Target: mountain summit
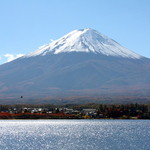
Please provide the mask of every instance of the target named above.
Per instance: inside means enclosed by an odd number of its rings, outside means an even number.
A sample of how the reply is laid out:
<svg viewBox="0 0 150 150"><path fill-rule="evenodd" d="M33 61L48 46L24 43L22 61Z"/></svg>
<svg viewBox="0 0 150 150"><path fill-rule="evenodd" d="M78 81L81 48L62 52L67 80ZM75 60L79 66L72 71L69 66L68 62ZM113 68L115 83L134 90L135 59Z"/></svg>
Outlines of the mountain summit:
<svg viewBox="0 0 150 150"><path fill-rule="evenodd" d="M36 51L15 60L6 64L0 65L0 101L3 99L11 99L15 100L23 94L23 99L25 99L30 103L28 100L40 98L41 100L55 97L82 96L123 96L121 95L130 96L150 96L150 59L139 55L123 47L113 40L103 35L92 29L84 29L80 30L75 30L71 32L59 39L47 45L43 46Z"/></svg>
<svg viewBox="0 0 150 150"><path fill-rule="evenodd" d="M43 56L49 53L56 54L67 52L82 52L100 54L108 56L116 56L129 58L140 59L141 57L141 56L123 47L113 40L101 34L95 30L88 28L86 29L74 30L61 38L47 45L42 46L39 50L36 51L26 56L29 56L27 57L41 55Z"/></svg>

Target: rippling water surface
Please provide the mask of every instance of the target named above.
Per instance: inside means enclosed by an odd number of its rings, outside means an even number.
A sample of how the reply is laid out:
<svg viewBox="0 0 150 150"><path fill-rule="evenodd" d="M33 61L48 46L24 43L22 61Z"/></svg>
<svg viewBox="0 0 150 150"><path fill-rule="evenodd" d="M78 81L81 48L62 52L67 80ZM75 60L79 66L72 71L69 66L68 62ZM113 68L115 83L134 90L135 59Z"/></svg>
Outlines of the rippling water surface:
<svg viewBox="0 0 150 150"><path fill-rule="evenodd" d="M0 120L0 150L150 150L150 120Z"/></svg>

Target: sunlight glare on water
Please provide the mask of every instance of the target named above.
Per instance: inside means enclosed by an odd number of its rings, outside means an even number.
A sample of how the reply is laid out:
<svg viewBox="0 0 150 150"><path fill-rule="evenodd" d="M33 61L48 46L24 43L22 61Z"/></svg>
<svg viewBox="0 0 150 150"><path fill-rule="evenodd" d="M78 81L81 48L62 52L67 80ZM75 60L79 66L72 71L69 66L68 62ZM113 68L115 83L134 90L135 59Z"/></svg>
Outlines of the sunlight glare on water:
<svg viewBox="0 0 150 150"><path fill-rule="evenodd" d="M149 150L150 144L150 120L0 120L0 133L1 137L0 142L0 149L5 150L121 150Z"/></svg>

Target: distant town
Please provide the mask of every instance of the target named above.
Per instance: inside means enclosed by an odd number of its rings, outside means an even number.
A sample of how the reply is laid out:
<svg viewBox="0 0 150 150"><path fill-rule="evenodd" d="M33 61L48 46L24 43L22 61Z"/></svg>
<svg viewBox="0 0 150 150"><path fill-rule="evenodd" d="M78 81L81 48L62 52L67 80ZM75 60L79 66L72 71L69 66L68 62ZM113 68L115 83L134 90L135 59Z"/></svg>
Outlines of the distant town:
<svg viewBox="0 0 150 150"><path fill-rule="evenodd" d="M57 105L52 105L48 104L40 105L30 105L32 104L26 105L21 104L19 105L0 105L0 119L150 119L150 105L148 104L123 104L119 105L115 104L111 105L112 104L99 104L92 103L88 104L77 104Z"/></svg>

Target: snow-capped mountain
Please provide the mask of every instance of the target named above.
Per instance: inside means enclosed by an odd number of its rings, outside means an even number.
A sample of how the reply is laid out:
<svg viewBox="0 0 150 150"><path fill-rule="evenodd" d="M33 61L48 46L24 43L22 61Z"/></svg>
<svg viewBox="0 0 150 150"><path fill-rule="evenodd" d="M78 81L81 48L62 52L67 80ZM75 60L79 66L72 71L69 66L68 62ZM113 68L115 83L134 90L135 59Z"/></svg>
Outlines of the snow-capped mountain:
<svg viewBox="0 0 150 150"><path fill-rule="evenodd" d="M84 52L91 53L89 52L96 53L97 53L109 56L116 56L130 58L138 59L142 57L141 56L123 47L113 40L99 33L95 30L89 28L87 29L75 30L71 32L59 39L49 44L45 45L41 47L36 51L26 56L28 56L28 57L40 55L44 56L45 55L49 53L56 54L62 53L65 52L69 53L70 52Z"/></svg>
<svg viewBox="0 0 150 150"><path fill-rule="evenodd" d="M84 29L80 30L75 30L71 32L59 39L51 43L41 47L36 51L26 55L11 62L1 65L0 66L0 100L5 98L9 99L13 98L16 99L22 94L27 100L32 99L50 97L57 96L61 97L66 96L90 96L105 95L109 96L114 95L133 95L146 96L150 96L150 59L142 56L121 46L121 45L106 36L103 35L92 29Z"/></svg>

